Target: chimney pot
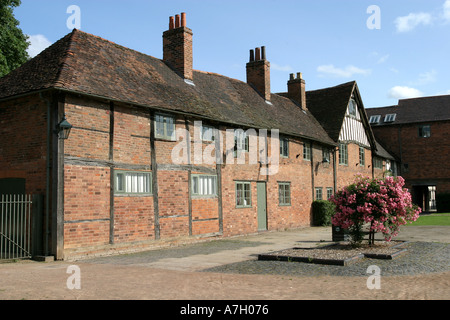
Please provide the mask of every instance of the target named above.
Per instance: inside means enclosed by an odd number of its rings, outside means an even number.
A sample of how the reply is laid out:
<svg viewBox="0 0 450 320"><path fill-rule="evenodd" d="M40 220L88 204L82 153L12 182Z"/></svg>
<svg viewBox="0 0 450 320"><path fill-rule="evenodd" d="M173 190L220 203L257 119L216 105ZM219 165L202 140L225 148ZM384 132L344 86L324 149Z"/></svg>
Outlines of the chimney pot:
<svg viewBox="0 0 450 320"><path fill-rule="evenodd" d="M266 53L265 46L262 46L261 49L261 58L262 60L266 60Z"/></svg>
<svg viewBox="0 0 450 320"><path fill-rule="evenodd" d="M180 26L180 15L178 14L176 15L175 16L175 28L179 28Z"/></svg>
<svg viewBox="0 0 450 320"><path fill-rule="evenodd" d="M170 17L169 26L169 30L170 30L174 29L175 25L174 18L173 16Z"/></svg>
<svg viewBox="0 0 450 320"><path fill-rule="evenodd" d="M302 74L303 73L299 72L297 74L297 79L301 80L302 78Z"/></svg>
<svg viewBox="0 0 450 320"><path fill-rule="evenodd" d="M294 75L292 72L290 75L290 80L295 80Z"/></svg>
<svg viewBox="0 0 450 320"><path fill-rule="evenodd" d="M186 27L186 13L182 12L184 13L181 13L181 27Z"/></svg>
<svg viewBox="0 0 450 320"><path fill-rule="evenodd" d="M250 51L250 60L248 61L253 62L255 61L255 53L253 49L251 50Z"/></svg>
<svg viewBox="0 0 450 320"><path fill-rule="evenodd" d="M255 61L257 61L261 60L260 52L260 48L258 46L255 50Z"/></svg>

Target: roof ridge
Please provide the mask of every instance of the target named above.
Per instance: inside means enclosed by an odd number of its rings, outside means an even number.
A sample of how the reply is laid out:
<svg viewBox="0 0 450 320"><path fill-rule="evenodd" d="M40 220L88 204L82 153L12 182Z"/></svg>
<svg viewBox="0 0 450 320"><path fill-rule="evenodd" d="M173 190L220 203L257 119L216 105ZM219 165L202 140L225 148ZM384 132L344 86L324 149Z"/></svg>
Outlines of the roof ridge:
<svg viewBox="0 0 450 320"><path fill-rule="evenodd" d="M81 32L81 31L77 29L73 29L71 33L67 34L66 36L59 40L60 41L64 40L66 37L69 45L65 48L61 63L54 80L54 85L56 86L59 84L64 84L61 80L63 71L67 68L64 68L65 65L68 65L67 60L68 57L71 51L72 46L73 42L73 39L76 33Z"/></svg>

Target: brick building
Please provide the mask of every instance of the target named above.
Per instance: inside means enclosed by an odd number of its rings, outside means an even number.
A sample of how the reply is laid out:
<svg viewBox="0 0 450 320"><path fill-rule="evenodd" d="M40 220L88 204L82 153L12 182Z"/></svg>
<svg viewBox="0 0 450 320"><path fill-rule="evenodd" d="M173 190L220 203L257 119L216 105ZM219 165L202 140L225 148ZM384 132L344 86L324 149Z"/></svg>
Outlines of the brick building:
<svg viewBox="0 0 450 320"><path fill-rule="evenodd" d="M435 211L437 207L436 194L450 194L450 168L447 164L450 160L450 95L438 96L400 100L398 105L379 108L371 108L367 109L373 131L379 143L392 155L396 158L400 165L397 169L399 175L405 178L407 187L411 190L413 201L421 207L423 211Z"/></svg>
<svg viewBox="0 0 450 320"><path fill-rule="evenodd" d="M223 237L311 225L311 204L314 199L325 199L352 180L356 172L376 177L383 174L385 161L391 156L377 147L357 85L353 82L321 90L307 92L301 74L291 75L287 83L287 92L276 94L270 92L270 66L264 47L251 50L247 70L247 82L193 69L192 32L186 25L186 16L170 17L169 30L163 33L163 60L134 51L76 29L18 69L0 79L0 191L12 193L14 189L45 196L44 253L63 259L89 254L136 250L160 240L199 237ZM64 116L73 127L67 140L58 138L57 127ZM378 156L382 167L373 165Z"/></svg>

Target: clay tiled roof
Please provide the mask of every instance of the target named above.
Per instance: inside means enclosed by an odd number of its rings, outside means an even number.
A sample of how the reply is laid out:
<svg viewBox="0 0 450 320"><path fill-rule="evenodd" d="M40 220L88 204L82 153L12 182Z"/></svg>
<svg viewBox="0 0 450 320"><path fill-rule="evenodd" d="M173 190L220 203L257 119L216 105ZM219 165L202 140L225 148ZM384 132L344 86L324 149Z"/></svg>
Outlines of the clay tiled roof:
<svg viewBox="0 0 450 320"><path fill-rule="evenodd" d="M334 141L338 141L341 129L349 102L356 86L356 82L353 81L333 87L306 92L307 103L307 107Z"/></svg>
<svg viewBox="0 0 450 320"><path fill-rule="evenodd" d="M445 95L441 96L437 96L418 98L399 100L399 104L395 106L376 108L370 108L366 110L369 117L373 115L381 115L379 124L373 124L373 126L392 125L426 122L443 121L450 120L450 95ZM396 114L395 121L386 123L384 121L386 114Z"/></svg>
<svg viewBox="0 0 450 320"><path fill-rule="evenodd" d="M221 122L247 127L269 129L279 129L281 133L299 136L328 144L335 144L310 112L304 112L289 99L275 94L271 96L271 104L267 104L247 83L216 74L194 71L193 81L195 86L189 85L161 60L118 45L104 39L75 29L69 34L15 71L0 79L0 99L6 98L47 89L59 89L152 108L189 114Z"/></svg>

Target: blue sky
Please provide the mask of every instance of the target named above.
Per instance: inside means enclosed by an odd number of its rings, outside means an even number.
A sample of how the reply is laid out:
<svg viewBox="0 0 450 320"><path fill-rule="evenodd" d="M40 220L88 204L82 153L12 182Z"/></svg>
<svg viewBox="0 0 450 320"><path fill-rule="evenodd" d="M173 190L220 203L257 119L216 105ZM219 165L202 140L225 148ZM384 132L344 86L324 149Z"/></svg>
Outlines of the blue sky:
<svg viewBox="0 0 450 320"><path fill-rule="evenodd" d="M21 6L15 9L15 15L24 33L30 36L30 53L34 55L70 32L67 22L74 22L74 12L66 10L73 4L80 9L79 21L81 30L107 39L113 42L158 58L162 58L162 33L168 29L169 17L185 11L187 15L187 26L194 31L194 69L213 72L244 81L246 77L245 66L249 58L249 50L262 46L266 46L267 58L271 63L271 92L285 92L290 73L302 72L308 90L322 89L356 79L366 108L394 105L402 98L450 94L450 0L248 0L125 0L22 0Z"/></svg>

